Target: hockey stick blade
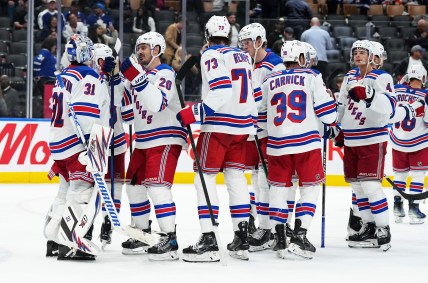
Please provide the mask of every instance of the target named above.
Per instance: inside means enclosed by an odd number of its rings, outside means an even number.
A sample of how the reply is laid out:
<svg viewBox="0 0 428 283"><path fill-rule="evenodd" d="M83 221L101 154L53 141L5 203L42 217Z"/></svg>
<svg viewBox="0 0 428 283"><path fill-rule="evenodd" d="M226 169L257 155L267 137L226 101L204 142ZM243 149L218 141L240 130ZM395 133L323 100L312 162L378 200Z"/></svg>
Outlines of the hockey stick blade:
<svg viewBox="0 0 428 283"><path fill-rule="evenodd" d="M119 38L117 38L113 51L113 56L116 57L117 57L119 53L122 46L122 44Z"/></svg>
<svg viewBox="0 0 428 283"><path fill-rule="evenodd" d="M179 71L177 72L176 79L177 80L181 82L190 70L196 63L199 59L199 57L197 56L190 56L181 67Z"/></svg>
<svg viewBox="0 0 428 283"><path fill-rule="evenodd" d="M416 194L408 194L402 191L394 185L393 181L386 175L383 176L386 178L386 179L399 194L404 198L408 200L420 200L428 198L428 191L422 193Z"/></svg>

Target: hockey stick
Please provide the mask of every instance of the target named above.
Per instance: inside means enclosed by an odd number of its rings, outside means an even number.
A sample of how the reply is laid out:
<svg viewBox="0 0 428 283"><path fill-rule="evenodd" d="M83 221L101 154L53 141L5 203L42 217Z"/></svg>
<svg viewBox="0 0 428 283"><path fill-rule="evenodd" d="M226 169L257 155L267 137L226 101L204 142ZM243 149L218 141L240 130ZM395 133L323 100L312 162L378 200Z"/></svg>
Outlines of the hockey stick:
<svg viewBox="0 0 428 283"><path fill-rule="evenodd" d="M391 179L385 174L384 176L386 179L399 194L404 198L408 200L420 200L428 198L428 191L422 192L424 193L414 194L408 194L402 191L398 188L395 185Z"/></svg>
<svg viewBox="0 0 428 283"><path fill-rule="evenodd" d="M200 164L199 156L197 152L195 143L190 125L187 125L187 129L189 138L194 156L195 162L197 167L203 190L208 209L214 232L220 252L221 257L221 261L225 266L227 263L225 254L222 250L222 246L220 242L220 237L218 231L218 224L215 219L210 199L208 192L203 174L202 168ZM175 82L178 95L180 102L182 108L185 108L185 104L183 95L181 89L181 83L184 77L188 74L190 70L196 63L200 58L196 56L192 56L184 62L181 68L177 73Z"/></svg>
<svg viewBox="0 0 428 283"><path fill-rule="evenodd" d="M254 135L255 139L255 142L259 157L260 158L264 173L265 173L267 179L268 174L268 170L267 165L265 161L261 147L260 140L259 140L257 135L258 134Z"/></svg>
<svg viewBox="0 0 428 283"><path fill-rule="evenodd" d="M325 124L324 126L323 148L323 167L325 178L324 176L325 179L322 185L322 213L321 234L321 248L325 248L325 210L326 190L326 177L327 179L326 170L326 164L327 166L326 159L327 143L327 139L326 135L327 127Z"/></svg>
<svg viewBox="0 0 428 283"><path fill-rule="evenodd" d="M122 226L119 219L118 214L113 201L109 192L103 175L99 172L94 172L96 173L91 173L96 184L95 188L97 188L101 194L103 200L105 205L106 210L113 226L114 230L122 234L145 243L149 245L153 245L159 241L160 236L156 234L150 234L138 229L128 226ZM84 135L73 106L68 100L67 102L69 107L70 113L70 118L74 126L75 130L86 150L88 151L88 146L86 143ZM59 71L55 73L59 86L62 88L64 92L67 92L62 81ZM65 93L66 100L70 94Z"/></svg>

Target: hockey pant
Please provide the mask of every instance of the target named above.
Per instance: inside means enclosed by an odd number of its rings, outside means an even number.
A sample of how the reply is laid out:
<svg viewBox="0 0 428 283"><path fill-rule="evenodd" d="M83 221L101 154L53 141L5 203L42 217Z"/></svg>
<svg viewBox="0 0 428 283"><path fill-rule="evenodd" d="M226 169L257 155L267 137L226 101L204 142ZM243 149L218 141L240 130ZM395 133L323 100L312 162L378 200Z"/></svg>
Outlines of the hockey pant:
<svg viewBox="0 0 428 283"><path fill-rule="evenodd" d="M69 186L69 182L67 182L65 178L59 173L59 187L58 192L47 214L46 219L44 230L44 236L47 238L45 239L54 241L58 243L58 235L60 224L65 206L66 201L66 197Z"/></svg>
<svg viewBox="0 0 428 283"><path fill-rule="evenodd" d="M386 196L382 189L381 182L377 181L362 181L360 182L352 182L351 186L356 196L360 215L364 223L375 222L376 226L381 227L389 225L388 205L387 201Z"/></svg>
<svg viewBox="0 0 428 283"><path fill-rule="evenodd" d="M423 192L424 183L425 171L419 170L411 170L410 173L412 180L410 184L409 193L410 194L418 194ZM394 181L394 185L403 192L407 191L406 190L406 183L409 172L395 172ZM401 196L394 188L393 192L395 197L396 196ZM416 203L420 203L421 201L422 200L417 200L413 202Z"/></svg>
<svg viewBox="0 0 428 283"><path fill-rule="evenodd" d="M248 193L247 182L243 171L229 168L225 168L223 171L225 181L229 195L229 204L231 216L232 217L233 229L235 231L239 230L238 225L240 222L249 220L250 210L250 201ZM201 228L201 232L205 233L213 231L213 228L208 208L199 174L196 174L195 179L195 185L197 194L198 212ZM218 219L219 205L219 200L216 188L216 174L209 174L205 173L203 174L215 219Z"/></svg>

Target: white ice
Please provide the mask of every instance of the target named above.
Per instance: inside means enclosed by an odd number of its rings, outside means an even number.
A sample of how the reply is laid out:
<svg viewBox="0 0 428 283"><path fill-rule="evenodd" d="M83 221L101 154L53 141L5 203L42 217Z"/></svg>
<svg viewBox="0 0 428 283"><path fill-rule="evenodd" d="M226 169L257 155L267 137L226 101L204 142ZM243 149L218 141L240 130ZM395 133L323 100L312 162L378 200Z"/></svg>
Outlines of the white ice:
<svg viewBox="0 0 428 283"><path fill-rule="evenodd" d="M229 258L227 267L217 263L186 263L181 260L173 262L150 262L146 256L125 256L121 254L121 242L127 239L123 236L113 233L113 243L93 262L59 261L54 258L45 258L46 241L42 234L45 215L57 191L56 185L42 185L26 184L14 185L0 184L0 283L17 282L122 282L222 282L226 283L263 282L342 282L412 282L428 282L427 266L428 262L428 224L416 225L409 225L407 217L402 225L394 223L392 213L390 209L392 241L392 249L386 253L376 249L349 249L345 240L351 197L350 188L328 188L326 196L326 248L320 248L321 238L321 196L318 203L316 215L307 237L318 248L314 260L284 260L277 258L271 250L251 254L248 262ZM200 234L196 206L196 194L192 185L176 185L172 188L177 208L177 233L181 256L181 249L195 243ZM225 186L218 186L221 203L220 208L219 229L223 246L231 241L233 236L228 209L228 198ZM130 224L130 214L125 191L122 203L121 221L126 224ZM93 239L98 243L101 217L97 218ZM392 189L385 189L390 207L392 210ZM422 211L428 211L428 204L421 204Z"/></svg>

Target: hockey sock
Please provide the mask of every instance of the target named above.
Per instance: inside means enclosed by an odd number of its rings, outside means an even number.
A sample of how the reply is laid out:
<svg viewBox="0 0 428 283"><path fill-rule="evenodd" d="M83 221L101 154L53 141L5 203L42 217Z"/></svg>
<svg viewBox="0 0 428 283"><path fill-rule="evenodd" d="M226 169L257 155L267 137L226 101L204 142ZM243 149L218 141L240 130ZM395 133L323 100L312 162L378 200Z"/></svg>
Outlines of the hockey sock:
<svg viewBox="0 0 428 283"><path fill-rule="evenodd" d="M195 184L197 195L198 212L201 228L201 232L204 233L212 232L213 230L212 224L209 211L205 197L200 178L198 172L195 177ZM218 195L216 189L216 174L207 174L203 174L208 193L213 211L215 219L218 219L219 205ZM248 200L248 190L246 194Z"/></svg>
<svg viewBox="0 0 428 283"><path fill-rule="evenodd" d="M269 192L269 213L271 229L275 231L275 226L278 224L283 224L287 223L288 213L287 197L291 187L285 187L271 186Z"/></svg>
<svg viewBox="0 0 428 283"><path fill-rule="evenodd" d="M374 219L370 209L370 204L368 199L362 187L361 183L357 181L358 182L353 182L350 184L353 192L354 195L355 193L359 214L364 223L373 222L374 222Z"/></svg>
<svg viewBox="0 0 428 283"><path fill-rule="evenodd" d="M59 227L65 206L66 201L66 197L69 184L61 174L59 174L59 179L60 179L58 192L55 198L47 215L44 230L44 234L46 239L58 242L58 235Z"/></svg>
<svg viewBox="0 0 428 283"><path fill-rule="evenodd" d="M156 215L161 232L167 233L175 231L175 227L176 207L174 202L173 202L171 189L167 187L162 186L160 187L149 187L148 190L149 195L153 203Z"/></svg>
<svg viewBox="0 0 428 283"><path fill-rule="evenodd" d="M151 208L149 198L148 200L147 188L142 185L132 185L126 184L126 190L130 205L131 215L133 220L136 227L140 229L149 229L149 221Z"/></svg>
<svg viewBox="0 0 428 283"><path fill-rule="evenodd" d="M301 227L305 229L308 229L311 223L315 213L316 209L316 205L318 198L320 190L320 186L310 186L306 187L300 187L300 198L297 203L295 213L295 220L300 219L302 224Z"/></svg>
<svg viewBox="0 0 428 283"><path fill-rule="evenodd" d="M299 185L299 180L297 179L293 179L292 182L293 184L288 193L287 201L288 211L288 215L287 224L288 222L291 226L294 210L295 206L296 192Z"/></svg>
<svg viewBox="0 0 428 283"><path fill-rule="evenodd" d="M352 206L353 214L356 216L361 218L360 213L358 206L357 198L355 193L352 189Z"/></svg>
<svg viewBox="0 0 428 283"><path fill-rule="evenodd" d="M259 170L256 169L252 170L251 179L251 185L253 185L249 187L250 200L251 208L251 214L254 218L255 219L257 218L259 202L259 193L260 193L258 181L258 171Z"/></svg>
<svg viewBox="0 0 428 283"><path fill-rule="evenodd" d="M110 196L114 197L114 204L116 209L118 213L120 213L121 205L122 191L122 187L123 183L121 182L114 182L114 194ZM102 212L103 218L108 215L107 211L105 209L104 204L102 204ZM107 186L110 193L111 193L111 183L107 182Z"/></svg>
<svg viewBox="0 0 428 283"><path fill-rule="evenodd" d="M423 192L424 183L425 171L420 170L416 171L417 170L412 170L410 173L412 180L410 184L410 188L409 193L412 194L418 194ZM421 201L422 200L417 200L413 202L416 203L420 203Z"/></svg>
<svg viewBox="0 0 428 283"><path fill-rule="evenodd" d="M259 228L264 229L270 229L269 210L269 188L267 179L265 174L263 170L260 165L259 169L258 178L259 189L258 204L257 214L258 213L259 224Z"/></svg>
<svg viewBox="0 0 428 283"><path fill-rule="evenodd" d="M387 226L389 224L388 205L385 193L382 189L381 181L362 181L361 184L363 190L368 199L370 206L370 210L373 215L374 221L375 219L376 226L381 227Z"/></svg>
<svg viewBox="0 0 428 283"><path fill-rule="evenodd" d="M406 190L406 183L409 172L395 172L394 177L394 185L403 192L407 191ZM394 196L402 196L395 190L397 189L393 188L393 192Z"/></svg>
<svg viewBox="0 0 428 283"><path fill-rule="evenodd" d="M225 183L227 187L229 195L229 204L231 216L232 217L233 229L235 231L240 231L238 224L243 221L249 222L250 209L250 205L248 196L247 191L248 191L246 178L242 170L233 169L229 168L225 168L223 172L224 174Z"/></svg>

